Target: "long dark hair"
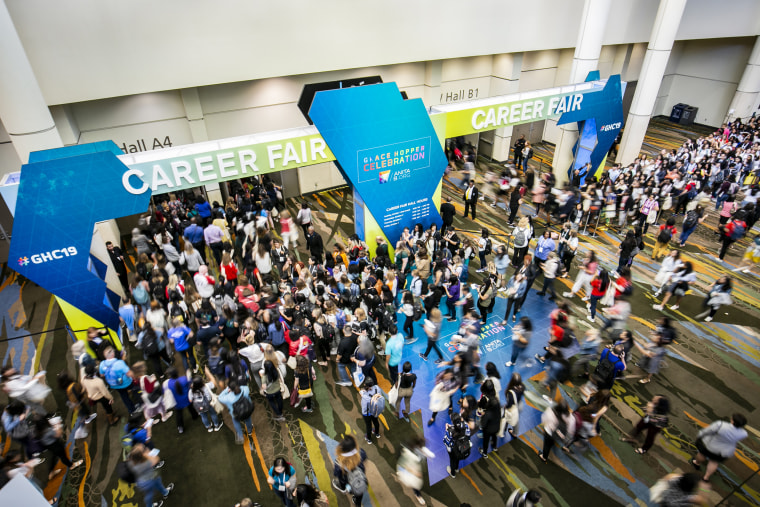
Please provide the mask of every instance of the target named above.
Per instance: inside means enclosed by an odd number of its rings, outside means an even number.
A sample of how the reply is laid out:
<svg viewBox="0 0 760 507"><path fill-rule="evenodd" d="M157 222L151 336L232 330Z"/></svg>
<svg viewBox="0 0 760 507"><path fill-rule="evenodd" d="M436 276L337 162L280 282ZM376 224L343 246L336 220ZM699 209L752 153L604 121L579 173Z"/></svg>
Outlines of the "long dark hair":
<svg viewBox="0 0 760 507"><path fill-rule="evenodd" d="M279 379L279 372L276 367L271 361L267 360L263 364L263 368L266 376L269 383L272 383Z"/></svg>
<svg viewBox="0 0 760 507"><path fill-rule="evenodd" d="M522 381L520 373L514 372L511 377L506 390L507 394L510 390L519 391L524 390L524 385Z"/></svg>

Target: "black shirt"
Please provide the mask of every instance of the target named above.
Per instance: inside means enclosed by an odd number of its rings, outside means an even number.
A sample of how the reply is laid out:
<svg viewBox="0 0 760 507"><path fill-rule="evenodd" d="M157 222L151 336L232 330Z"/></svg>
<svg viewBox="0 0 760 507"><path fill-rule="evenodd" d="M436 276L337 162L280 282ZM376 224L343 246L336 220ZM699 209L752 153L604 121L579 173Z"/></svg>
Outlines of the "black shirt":
<svg viewBox="0 0 760 507"><path fill-rule="evenodd" d="M445 202L440 205L440 213L442 218L445 223L451 224L455 215L456 211L452 203Z"/></svg>
<svg viewBox="0 0 760 507"><path fill-rule="evenodd" d="M339 343L337 351L337 355L341 356L340 363L345 365L351 363L351 358L358 344L356 335L352 333L350 336L343 335Z"/></svg>

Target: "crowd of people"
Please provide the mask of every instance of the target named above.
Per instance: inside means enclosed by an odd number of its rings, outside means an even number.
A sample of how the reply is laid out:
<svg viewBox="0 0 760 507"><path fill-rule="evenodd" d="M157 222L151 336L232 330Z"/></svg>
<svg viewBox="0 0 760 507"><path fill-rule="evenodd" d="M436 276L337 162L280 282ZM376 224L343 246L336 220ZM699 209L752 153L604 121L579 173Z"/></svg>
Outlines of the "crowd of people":
<svg viewBox="0 0 760 507"><path fill-rule="evenodd" d="M478 193L473 153L460 154L465 164L465 212L475 220L477 201L489 198L506 209L505 222L515 227L497 232L510 235L512 244L497 241L486 228L476 238L453 228L453 205L450 198L441 206L443 227L409 224L393 249L379 236L374 254L356 234L327 248L313 226L311 209L304 203L294 218L284 204L281 189L265 176L234 184L224 206L194 196L172 195L141 219L130 240L136 260L130 277L121 247L106 245L127 294L119 310L121 324L118 338L105 330L89 329L87 339L71 346L79 375L58 374L58 384L79 416L73 430L83 439L100 406L111 425L123 422L128 459L119 469L120 479L136 484L148 505L161 505L175 485L164 486L157 471L164 465L152 440L152 426L173 419L179 435L198 418L209 433L219 432L228 420L236 443L252 445L255 393L267 401L273 425L285 420L288 411L313 412L315 381L337 368L337 386L359 390L367 447L382 437L378 418L389 406L396 418L408 420L418 377L403 351L423 333L427 343L422 361L435 351L439 371L429 396L430 426L442 412L449 473L453 479L474 445L486 460L502 438L516 439L526 387L518 370L537 362L544 363L547 408L541 418L544 440L537 458L546 463L555 444L566 452L581 452L598 432L614 383L631 377L648 384L659 373L665 351L677 335L669 317L662 316L646 344L633 339L628 322L635 290L631 275L636 257L648 253L644 239L651 228L653 260L663 259L651 291L664 295L659 311L675 297L674 311L697 279L691 261L681 259L682 249L697 228L708 228L706 203L715 201L720 218L715 232L721 261L736 242L751 232L760 214L757 181L743 184L760 171L758 126L754 119L746 124L737 121L653 159L643 156L624 168L617 164L596 177L586 167L575 171L561 189L550 172L537 178L528 162L534 154L527 142L516 148L519 158L500 175L486 173ZM3 387L12 400L2 413L3 429L22 449L2 460L3 477L30 473L41 450L48 449L68 467L75 467L62 444L63 427L42 408L47 393L41 376L27 377L8 367L3 370ZM693 467L708 466L704 476L673 476L658 488L672 506L679 495L690 500L700 480L708 481L720 462L733 455L737 443L746 437L746 418L738 413L699 432ZM333 486L359 506L368 487L365 451L350 434L337 445ZM502 322L514 338L505 386L495 363L480 348L480 333L499 296L507 300ZM298 483L294 467L281 455L268 471L268 481L284 505L315 506L322 496L313 486ZM580 256L579 239L601 222L621 231L618 265L603 266L592 249ZM436 458L419 438L402 446L398 475L422 505L422 461ZM646 414L625 439L634 442L646 431L639 455L651 450L657 434L668 425L669 399L658 394L646 405ZM539 276L545 278L539 294L555 301L548 336L535 336L531 319L521 310ZM711 321L719 307L731 304L732 276L727 272L706 289L703 318ZM555 401L558 386L573 375L584 380L582 403L572 409L565 400ZM441 351L442 319L456 324L454 357ZM749 270L760 260L760 241L755 234L738 269ZM588 330L577 324L582 315L569 304L580 295L587 304ZM558 295L554 280L571 275L579 265L571 290ZM379 386L376 369L383 363L393 388L385 393ZM531 357L525 352L533 340L545 341L544 353ZM529 489L514 500L538 504L540 493ZM518 213L528 200L535 206L535 213ZM479 283L470 283L471 264L476 264ZM537 218L547 219L543 233L536 233ZM126 410L112 404L117 396Z"/></svg>

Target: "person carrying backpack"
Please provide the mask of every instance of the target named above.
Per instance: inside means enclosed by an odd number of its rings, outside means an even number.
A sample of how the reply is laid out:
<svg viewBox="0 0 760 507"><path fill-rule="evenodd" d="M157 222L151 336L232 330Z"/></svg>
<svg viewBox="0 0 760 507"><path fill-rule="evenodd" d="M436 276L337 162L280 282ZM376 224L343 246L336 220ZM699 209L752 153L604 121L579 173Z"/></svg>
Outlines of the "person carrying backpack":
<svg viewBox="0 0 760 507"><path fill-rule="evenodd" d="M539 458L545 463L547 463L552 447L554 446L555 440L562 445L574 436L576 429L576 420L565 399L561 399L558 403L550 406L546 409L542 415L541 421L543 425L544 434L542 450L538 454Z"/></svg>
<svg viewBox="0 0 760 507"><path fill-rule="evenodd" d="M591 377L598 390L611 389L615 380L626 368L624 346L620 344L611 348L607 347L602 352L598 363Z"/></svg>
<svg viewBox="0 0 760 507"><path fill-rule="evenodd" d="M379 386L375 385L375 380L371 377L367 377L360 392L362 414L366 428L365 440L369 445L373 445L372 434L379 440L380 436L379 416L383 413L385 406L385 394ZM371 430L374 425L374 434Z"/></svg>
<svg viewBox="0 0 760 507"><path fill-rule="evenodd" d="M122 360L117 358L115 349L109 345L104 351L105 360L100 363L99 368L99 372L104 378L109 388L118 392L125 406L130 414L142 409L142 403L136 406L132 399L134 397L139 399L139 391L134 381L134 375L127 364Z"/></svg>
<svg viewBox="0 0 760 507"><path fill-rule="evenodd" d="M745 236L747 228L743 213L737 213L734 217L722 230L722 234L721 238L722 244L718 259L723 260L727 251L731 244Z"/></svg>
<svg viewBox="0 0 760 507"><path fill-rule="evenodd" d="M248 434L252 434L253 428L251 418L254 408L253 402L250 398L250 391L248 385L240 386L233 380L230 380L224 390L219 394L218 399L227 409L231 416L236 435L236 444L243 444L244 441L241 423L244 423Z"/></svg>
<svg viewBox="0 0 760 507"><path fill-rule="evenodd" d="M652 252L652 259L657 260L667 254L668 250L668 245L675 234L676 234L677 230L675 226L675 218L670 217L664 225L660 226L655 245Z"/></svg>
<svg viewBox="0 0 760 507"><path fill-rule="evenodd" d="M336 446L336 456L333 473L334 477L332 484L336 489L342 493L347 493L352 495L352 501L353 505L358 506L362 505L362 499L368 488L368 484L364 462L367 458L366 452L358 447L358 444L353 436L348 435Z"/></svg>
<svg viewBox="0 0 760 507"><path fill-rule="evenodd" d="M446 431L443 441L449 455L450 465L446 467L450 477L455 478L459 469L460 461L469 457L471 450L472 444L470 440L470 427L461 417L459 413L453 412L451 415L451 424L446 424Z"/></svg>

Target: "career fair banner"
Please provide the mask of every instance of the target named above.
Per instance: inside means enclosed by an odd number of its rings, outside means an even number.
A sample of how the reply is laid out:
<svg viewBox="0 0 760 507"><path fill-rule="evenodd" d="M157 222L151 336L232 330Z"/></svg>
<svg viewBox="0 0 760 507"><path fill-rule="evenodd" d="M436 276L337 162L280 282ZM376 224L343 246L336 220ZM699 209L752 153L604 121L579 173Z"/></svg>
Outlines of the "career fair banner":
<svg viewBox="0 0 760 507"><path fill-rule="evenodd" d="M312 104L309 115L336 157L344 176L355 189L392 245L398 241L404 227L420 222L427 229L433 222L441 226L442 220L432 199L445 169L447 161L440 142L421 99L404 100L395 82L318 92Z"/></svg>
<svg viewBox="0 0 760 507"><path fill-rule="evenodd" d="M426 228L441 221L435 202L447 162L441 139L466 134L559 116L558 124L586 121L582 132L591 151L585 154L595 167L600 164L622 125L622 95L619 75L604 81L593 81L566 87L435 107L431 116L420 99L404 100L395 82L317 92L309 114L316 126L168 148L139 154L124 154L112 141L75 146L33 153L22 169L17 195L9 265L50 292L72 307L115 330L118 324L118 297L105 286L106 265L90 254L94 223L146 211L151 193L163 193L335 160L357 196L364 215L359 216L359 230L373 236L383 232L393 245L399 238L404 227L419 223Z"/></svg>

